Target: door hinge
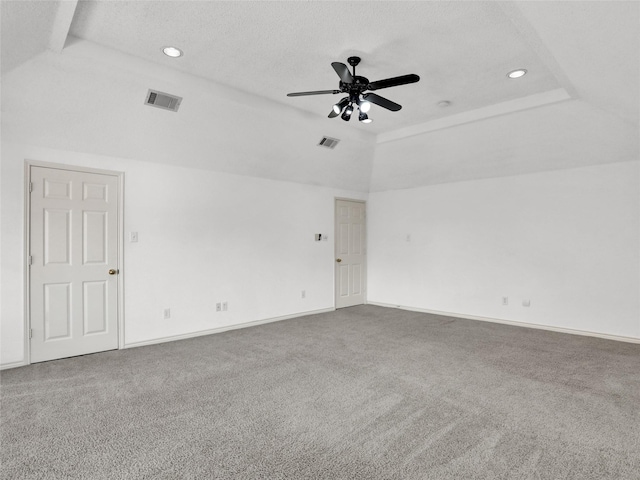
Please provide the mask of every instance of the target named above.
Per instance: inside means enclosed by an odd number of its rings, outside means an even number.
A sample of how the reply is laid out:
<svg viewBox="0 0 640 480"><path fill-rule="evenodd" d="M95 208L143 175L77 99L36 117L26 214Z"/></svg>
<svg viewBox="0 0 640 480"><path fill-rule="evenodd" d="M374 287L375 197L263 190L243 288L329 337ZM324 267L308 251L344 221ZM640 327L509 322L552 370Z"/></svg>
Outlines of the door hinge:
<svg viewBox="0 0 640 480"><path fill-rule="evenodd" d="M33 256L29 255L27 259L28 264L30 267L33 263Z"/></svg>
<svg viewBox="0 0 640 480"><path fill-rule="evenodd" d="M29 339L32 339L33 335L33 329L30 329L29 335Z"/></svg>
<svg viewBox="0 0 640 480"><path fill-rule="evenodd" d="M30 193L33 192L33 186L34 186L33 182L30 182L29 185L29 191Z"/></svg>

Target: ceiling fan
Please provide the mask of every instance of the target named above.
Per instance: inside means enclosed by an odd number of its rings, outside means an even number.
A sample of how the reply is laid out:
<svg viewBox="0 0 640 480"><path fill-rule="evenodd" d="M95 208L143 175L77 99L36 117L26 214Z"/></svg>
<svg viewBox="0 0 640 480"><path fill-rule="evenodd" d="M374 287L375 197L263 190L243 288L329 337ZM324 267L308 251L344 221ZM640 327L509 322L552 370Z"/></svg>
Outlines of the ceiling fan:
<svg viewBox="0 0 640 480"><path fill-rule="evenodd" d="M336 94L343 93L348 94L334 105L328 117L333 118L341 115L342 120L349 121L355 108L359 108L359 122L368 123L372 121L367 114L372 103L392 111L399 111L403 106L371 92L364 93L368 90L375 90L418 82L421 78L416 74L411 74L370 82L366 77L356 76L355 68L361 61L361 57L353 56L346 61L353 67L353 74L345 64L333 61L332 66L340 78L339 89L318 91L298 92L286 94L290 97L327 94Z"/></svg>

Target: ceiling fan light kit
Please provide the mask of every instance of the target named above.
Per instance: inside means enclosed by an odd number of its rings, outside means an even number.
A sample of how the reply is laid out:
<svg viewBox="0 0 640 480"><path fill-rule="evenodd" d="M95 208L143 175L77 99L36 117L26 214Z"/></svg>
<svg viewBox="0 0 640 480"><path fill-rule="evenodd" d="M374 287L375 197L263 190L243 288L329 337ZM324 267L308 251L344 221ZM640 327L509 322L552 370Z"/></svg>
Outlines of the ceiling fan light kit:
<svg viewBox="0 0 640 480"><path fill-rule="evenodd" d="M338 102L338 103L333 106L333 110L337 116L338 115L339 115L349 103L349 97L345 97Z"/></svg>
<svg viewBox="0 0 640 480"><path fill-rule="evenodd" d="M419 82L419 75L411 74L370 82L367 78L356 75L356 67L361 61L360 57L352 56L346 61L352 66L353 72L344 64L339 62L333 62L332 66L340 78L339 89L333 90L298 92L286 94L290 97L314 95L345 93L349 96L343 98L333 106L328 118L333 118L341 115L342 120L349 121L355 108L360 109L359 120L363 123L372 123L367 114L371 107L371 103L375 104L391 111L399 111L402 106L372 92L364 93L370 90L375 90Z"/></svg>
<svg viewBox="0 0 640 480"><path fill-rule="evenodd" d="M349 104L344 110L342 114L341 118L346 121L349 121L351 116L353 112L353 108L352 104Z"/></svg>
<svg viewBox="0 0 640 480"><path fill-rule="evenodd" d="M359 115L359 121L366 124L372 122L372 119L369 119L367 114L361 111Z"/></svg>
<svg viewBox="0 0 640 480"><path fill-rule="evenodd" d="M371 106L371 105L369 102L361 100L358 105L359 109L362 113L366 113L370 110Z"/></svg>

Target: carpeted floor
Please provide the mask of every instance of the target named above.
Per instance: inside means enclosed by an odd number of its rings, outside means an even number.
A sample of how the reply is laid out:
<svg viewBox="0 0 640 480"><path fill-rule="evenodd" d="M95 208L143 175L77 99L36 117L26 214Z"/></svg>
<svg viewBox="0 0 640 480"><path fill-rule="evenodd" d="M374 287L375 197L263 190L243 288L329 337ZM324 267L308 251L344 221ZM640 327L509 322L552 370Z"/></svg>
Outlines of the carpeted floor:
<svg viewBox="0 0 640 480"><path fill-rule="evenodd" d="M369 306L362 306L203 337L151 346L48 362L2 372L2 479L573 479L640 479L640 345Z"/></svg>

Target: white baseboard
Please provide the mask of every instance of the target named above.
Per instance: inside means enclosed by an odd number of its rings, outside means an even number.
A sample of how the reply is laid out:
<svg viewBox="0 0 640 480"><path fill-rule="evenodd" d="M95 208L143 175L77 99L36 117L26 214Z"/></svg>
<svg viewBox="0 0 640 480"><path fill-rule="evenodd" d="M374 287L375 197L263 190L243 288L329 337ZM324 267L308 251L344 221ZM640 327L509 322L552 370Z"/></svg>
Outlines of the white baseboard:
<svg viewBox="0 0 640 480"><path fill-rule="evenodd" d="M28 364L23 360L23 361L14 362L2 364L0 366L0 370L4 370L14 368L25 366Z"/></svg>
<svg viewBox="0 0 640 480"><path fill-rule="evenodd" d="M131 348L151 345L208 335L238 329L270 323L311 315L335 311L334 307L329 308L303 312L283 316L264 319L210 329L178 335L157 338L139 342L125 343L124 348Z"/></svg>
<svg viewBox="0 0 640 480"><path fill-rule="evenodd" d="M485 317L465 314L432 310L422 308L368 301L368 304L373 305L390 308L395 308L404 310L465 319L504 324L521 327L546 330L549 331L594 337L623 342L640 344L640 338L614 335L588 331L530 323Z"/></svg>

